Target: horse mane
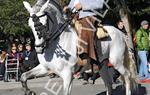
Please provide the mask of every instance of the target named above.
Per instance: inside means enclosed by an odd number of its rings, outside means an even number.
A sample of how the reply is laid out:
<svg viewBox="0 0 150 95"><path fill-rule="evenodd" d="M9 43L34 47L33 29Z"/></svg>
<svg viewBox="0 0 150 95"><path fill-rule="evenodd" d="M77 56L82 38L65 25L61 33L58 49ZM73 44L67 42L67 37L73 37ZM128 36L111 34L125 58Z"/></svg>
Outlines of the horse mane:
<svg viewBox="0 0 150 95"><path fill-rule="evenodd" d="M34 12L37 13L40 9L44 3L46 3L47 0L38 0L36 4L34 5L33 6ZM53 5L58 9L61 14L62 14L62 9L61 5L60 5L58 0L50 0L49 3Z"/></svg>

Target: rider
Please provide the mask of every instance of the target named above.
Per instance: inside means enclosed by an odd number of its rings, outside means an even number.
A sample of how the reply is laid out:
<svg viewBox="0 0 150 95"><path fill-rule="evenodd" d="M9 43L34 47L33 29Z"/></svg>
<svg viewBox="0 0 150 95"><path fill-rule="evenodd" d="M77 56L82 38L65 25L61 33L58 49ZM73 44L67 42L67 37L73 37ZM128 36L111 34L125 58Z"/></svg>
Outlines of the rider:
<svg viewBox="0 0 150 95"><path fill-rule="evenodd" d="M77 29L77 31L79 35L80 40L83 40L79 42L79 45L83 48L80 48L78 52L79 52L79 56L82 60L85 59L91 58L92 59L96 60L96 56L94 48L94 37L93 39L94 34L94 30L92 26L93 24L94 26L95 20L95 19L91 18L97 14L92 11L92 10L97 9L99 9L103 7L103 4L104 0L71 0L68 6L65 6L63 10L65 13L67 10L68 9L74 9L74 8L79 11L79 17L78 15L77 20L81 26L80 25L80 29ZM86 62L87 62L87 60L83 60Z"/></svg>

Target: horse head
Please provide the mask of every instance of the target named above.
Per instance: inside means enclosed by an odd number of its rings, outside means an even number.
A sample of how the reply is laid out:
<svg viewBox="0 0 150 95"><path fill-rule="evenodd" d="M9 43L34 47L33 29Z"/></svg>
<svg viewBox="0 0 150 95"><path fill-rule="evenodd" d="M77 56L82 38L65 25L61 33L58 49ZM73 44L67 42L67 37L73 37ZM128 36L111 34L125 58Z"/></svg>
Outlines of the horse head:
<svg viewBox="0 0 150 95"><path fill-rule="evenodd" d="M30 16L28 23L30 27L31 28L35 38L35 47L37 52L39 52L43 51L43 50L45 43L43 42L49 38L52 31L55 31L56 27L57 29L58 24L62 22L62 15L60 7L57 3L58 2L56 2L52 0L50 1L51 0L44 1L46 0L38 0L36 4L32 7L31 6L27 1L24 1L23 3L28 12L29 12Z"/></svg>
<svg viewBox="0 0 150 95"><path fill-rule="evenodd" d="M47 2L41 6L42 5L39 5L40 7L39 11L34 5L34 7L30 7L32 6L26 1L23 1L24 7L26 8L30 15L28 22L28 24L32 30L33 33L35 38L35 47L37 47L36 49L37 51L41 51L43 49L41 48L37 48L40 46L44 43L44 39L42 35L41 37L43 31L42 30L46 28L47 21L47 17L45 13L45 10L48 8L49 0L47 0ZM40 50L37 50L38 49Z"/></svg>

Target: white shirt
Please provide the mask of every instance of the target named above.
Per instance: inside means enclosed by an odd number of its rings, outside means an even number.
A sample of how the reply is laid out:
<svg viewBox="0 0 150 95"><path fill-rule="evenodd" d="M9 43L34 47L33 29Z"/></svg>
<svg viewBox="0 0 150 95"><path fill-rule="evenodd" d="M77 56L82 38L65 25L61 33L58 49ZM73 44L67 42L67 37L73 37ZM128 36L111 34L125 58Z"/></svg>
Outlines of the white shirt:
<svg viewBox="0 0 150 95"><path fill-rule="evenodd" d="M75 0L74 2L74 6L79 3L79 0Z"/></svg>

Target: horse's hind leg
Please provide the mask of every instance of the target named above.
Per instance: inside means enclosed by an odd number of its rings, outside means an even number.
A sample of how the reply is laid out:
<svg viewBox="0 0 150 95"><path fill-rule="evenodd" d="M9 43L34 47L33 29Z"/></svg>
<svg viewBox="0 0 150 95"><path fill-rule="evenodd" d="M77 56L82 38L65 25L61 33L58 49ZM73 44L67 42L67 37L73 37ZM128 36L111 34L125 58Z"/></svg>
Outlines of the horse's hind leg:
<svg viewBox="0 0 150 95"><path fill-rule="evenodd" d="M104 60L102 64L103 64L103 65L100 71L101 75L102 78L106 86L107 90L106 94L107 92L107 95L112 95L112 83L113 85L112 80L112 76L110 74L109 68L110 69L107 65L109 61L108 60Z"/></svg>
<svg viewBox="0 0 150 95"><path fill-rule="evenodd" d="M119 72L123 77L125 82L126 94L127 95L131 95L131 91L130 78L130 73L123 65L118 68L120 69L117 69Z"/></svg>
<svg viewBox="0 0 150 95"><path fill-rule="evenodd" d="M131 95L131 86L130 83L131 85L130 81L131 83L130 78L130 74L128 70L127 71L126 69L124 74L122 74L125 82L126 94L127 95ZM121 72L120 71L120 73L121 73Z"/></svg>
<svg viewBox="0 0 150 95"><path fill-rule="evenodd" d="M73 76L71 70L71 68L66 68L62 71L62 75L61 75L63 79L64 93L64 95L71 95L71 90L72 86Z"/></svg>
<svg viewBox="0 0 150 95"><path fill-rule="evenodd" d="M43 65L39 64L39 65L31 70L26 72L22 74L21 79L22 87L23 87L25 91L25 95L35 95L35 94L32 90L31 92L27 85L27 81L29 78L40 77L44 76L49 72L47 70Z"/></svg>
<svg viewBox="0 0 150 95"><path fill-rule="evenodd" d="M130 79L129 75L130 77L129 72L130 71L126 71L126 73L124 75L126 88L126 95L131 95L131 90Z"/></svg>

